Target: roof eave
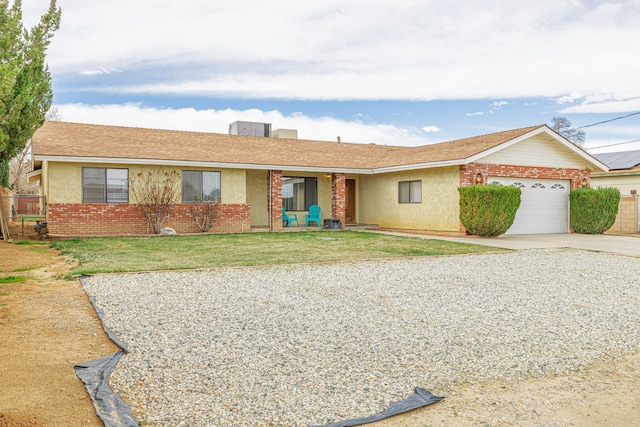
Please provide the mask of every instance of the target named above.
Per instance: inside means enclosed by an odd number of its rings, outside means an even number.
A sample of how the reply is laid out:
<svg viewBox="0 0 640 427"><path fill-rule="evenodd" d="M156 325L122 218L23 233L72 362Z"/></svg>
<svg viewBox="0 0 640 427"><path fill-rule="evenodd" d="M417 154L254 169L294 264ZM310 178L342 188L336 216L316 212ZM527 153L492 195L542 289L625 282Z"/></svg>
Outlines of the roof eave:
<svg viewBox="0 0 640 427"><path fill-rule="evenodd" d="M373 169L369 168L344 168L320 166L283 165L222 162L192 161L163 159L110 158L100 157L57 156L33 155L34 161L52 161L64 163L118 164L133 165L164 166L189 167L200 167L213 168L236 169L267 170L282 170L300 172L342 173L365 174L374 174Z"/></svg>

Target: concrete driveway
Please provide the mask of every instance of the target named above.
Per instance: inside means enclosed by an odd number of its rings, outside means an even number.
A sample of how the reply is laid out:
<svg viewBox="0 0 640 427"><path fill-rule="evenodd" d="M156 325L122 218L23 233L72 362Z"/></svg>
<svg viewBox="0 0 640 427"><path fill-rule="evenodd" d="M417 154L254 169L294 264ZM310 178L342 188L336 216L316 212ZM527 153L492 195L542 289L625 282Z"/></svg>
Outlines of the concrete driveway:
<svg viewBox="0 0 640 427"><path fill-rule="evenodd" d="M628 236L608 235L592 235L571 233L573 234L564 233L566 234L546 234L524 235L505 235L494 238L481 238L477 237L461 238L461 242L472 243L476 241L480 244L515 249L544 248L571 248L636 256L640 256L640 238Z"/></svg>
<svg viewBox="0 0 640 427"><path fill-rule="evenodd" d="M640 257L640 237L612 235L567 234L543 234L521 235L504 235L497 237L485 238L472 236L466 237L454 237L430 235L421 237L454 241L466 243L514 249L557 248L571 248L636 256Z"/></svg>

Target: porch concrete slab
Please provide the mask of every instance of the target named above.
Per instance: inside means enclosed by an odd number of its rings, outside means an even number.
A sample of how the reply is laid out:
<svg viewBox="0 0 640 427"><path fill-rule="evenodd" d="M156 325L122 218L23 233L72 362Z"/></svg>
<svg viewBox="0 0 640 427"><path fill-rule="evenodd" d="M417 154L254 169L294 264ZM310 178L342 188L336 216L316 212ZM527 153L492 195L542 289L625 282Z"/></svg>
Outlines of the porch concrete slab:
<svg viewBox="0 0 640 427"><path fill-rule="evenodd" d="M471 244L475 244L512 249L562 248L569 248L636 256L640 257L640 236L600 235L592 235L571 233L559 234L504 235L497 237L484 238L475 236L459 237L402 233L393 232L389 234L400 234L453 241Z"/></svg>

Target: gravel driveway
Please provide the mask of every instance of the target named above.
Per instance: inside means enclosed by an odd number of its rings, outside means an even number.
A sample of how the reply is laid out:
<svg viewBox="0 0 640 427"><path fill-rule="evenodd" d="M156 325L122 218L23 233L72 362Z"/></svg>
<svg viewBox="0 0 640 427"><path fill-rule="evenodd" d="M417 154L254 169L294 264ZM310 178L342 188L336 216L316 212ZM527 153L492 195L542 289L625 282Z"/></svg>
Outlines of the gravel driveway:
<svg viewBox="0 0 640 427"><path fill-rule="evenodd" d="M316 425L371 415L385 409L390 402L406 399L417 385L444 397L460 384L493 378L520 379L566 373L599 360L640 349L640 258L574 250L545 249L507 253L337 264L93 276L85 279L85 288L105 314L105 323L130 349L110 378L113 390L121 392L142 420L154 426Z"/></svg>

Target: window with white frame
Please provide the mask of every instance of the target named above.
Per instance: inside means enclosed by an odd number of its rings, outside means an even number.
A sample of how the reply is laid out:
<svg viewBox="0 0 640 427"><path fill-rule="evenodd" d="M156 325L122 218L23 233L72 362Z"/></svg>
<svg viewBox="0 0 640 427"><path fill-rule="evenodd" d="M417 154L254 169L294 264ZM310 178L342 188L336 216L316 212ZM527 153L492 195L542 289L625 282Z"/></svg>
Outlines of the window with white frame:
<svg viewBox="0 0 640 427"><path fill-rule="evenodd" d="M210 171L200 171L182 170L182 203L192 203L204 201L213 202L220 202L221 190L220 172Z"/></svg>
<svg viewBox="0 0 640 427"><path fill-rule="evenodd" d="M399 203L422 203L422 180L415 180L413 181L400 181L398 184L398 199Z"/></svg>
<svg viewBox="0 0 640 427"><path fill-rule="evenodd" d="M317 204L317 178L313 177L285 177L282 178L282 193L283 207L288 211L306 211L312 205Z"/></svg>
<svg viewBox="0 0 640 427"><path fill-rule="evenodd" d="M83 203L128 203L129 199L128 176L128 169L118 168L106 168L84 167L82 170L82 199Z"/></svg>

